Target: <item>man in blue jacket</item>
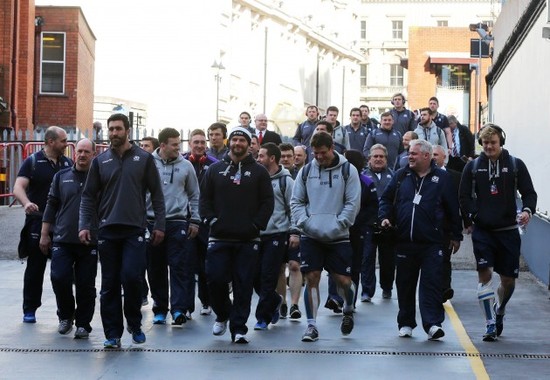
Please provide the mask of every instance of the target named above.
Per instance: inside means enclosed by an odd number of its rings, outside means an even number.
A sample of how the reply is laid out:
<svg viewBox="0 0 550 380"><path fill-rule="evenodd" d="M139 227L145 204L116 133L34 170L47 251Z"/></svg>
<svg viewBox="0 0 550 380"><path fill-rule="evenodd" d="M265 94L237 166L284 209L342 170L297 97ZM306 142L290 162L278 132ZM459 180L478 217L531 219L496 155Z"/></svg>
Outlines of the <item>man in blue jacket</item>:
<svg viewBox="0 0 550 380"><path fill-rule="evenodd" d="M92 240L91 233L92 222L96 212L99 219L98 246L102 271L101 294L101 314L105 337L104 348L120 348L124 328L123 315L127 318L127 330L131 333L134 344L144 343L146 338L141 329L141 299L142 274L146 265L146 245L145 232L147 223L146 214L146 191L150 192L155 218L155 223L151 235L151 242L155 245L160 244L164 238L165 222L165 210L164 199L158 172L155 166L153 156L129 141L130 127L128 117L122 114L112 114L108 120L108 134L111 144L110 148L95 158L92 163L82 196L79 220L79 238L82 243L90 244ZM124 306L121 297L121 284L124 290Z"/></svg>
<svg viewBox="0 0 550 380"><path fill-rule="evenodd" d="M437 340L445 335L441 325L444 319L444 310L441 302L442 296L441 284L443 229L444 217L449 217L453 236L451 243L455 252L459 249L462 238L458 201L453 196L451 178L445 171L437 167L432 160L432 145L424 140L414 140L410 142L409 155L409 166L398 171L386 188L380 201L379 217L382 227L389 228L396 225L397 231L396 260L397 272L396 276L399 310L397 319L400 337L412 337L412 331L416 326L416 288L420 274L419 293L419 305L423 328L430 340Z"/></svg>
<svg viewBox="0 0 550 380"><path fill-rule="evenodd" d="M216 320L213 327L213 335L220 336L224 334L229 321L232 342L242 344L249 343L246 323L250 313L251 301L256 263L258 256L260 240L260 231L266 229L274 208L273 190L269 173L263 166L254 161L248 150L251 140L251 132L241 127L234 127L229 136L230 151L221 160L209 167L200 185L199 213L204 223L210 227L210 233L207 254L206 268L211 306L216 315ZM229 282L233 283L233 303L229 297Z"/></svg>
<svg viewBox="0 0 550 380"><path fill-rule="evenodd" d="M79 209L83 187L93 158L95 154L95 143L88 139L84 139L77 142L75 155L76 161L73 167L62 170L54 176L43 217L40 244L40 248L44 254L52 249L51 270L51 280L57 303L57 313L59 320L58 332L64 335L72 331L73 321L76 325L75 339L86 339L92 330L91 323L94 314L96 293L95 283L97 271L97 221L94 221L92 240L89 245L85 245L80 242L78 236L78 227ZM73 283L76 291L76 309L73 291ZM53 231L53 240L49 235Z"/></svg>

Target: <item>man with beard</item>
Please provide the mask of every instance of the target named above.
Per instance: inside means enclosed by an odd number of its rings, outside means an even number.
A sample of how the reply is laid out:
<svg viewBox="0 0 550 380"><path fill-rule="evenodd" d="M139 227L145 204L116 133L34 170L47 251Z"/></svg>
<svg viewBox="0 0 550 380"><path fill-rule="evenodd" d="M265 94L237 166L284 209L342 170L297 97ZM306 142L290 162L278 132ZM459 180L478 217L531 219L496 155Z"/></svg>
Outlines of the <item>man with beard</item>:
<svg viewBox="0 0 550 380"><path fill-rule="evenodd" d="M251 140L251 132L241 127L234 127L229 136L230 151L222 160L209 167L201 184L199 211L203 222L210 227L206 269L211 305L217 317L212 330L214 336L225 334L229 320L232 341L241 344L248 343L246 322L249 318L255 270L260 240L260 231L266 228L274 208L273 191L269 174L263 166L255 162L248 150ZM229 282L233 283L233 303L229 297Z"/></svg>
<svg viewBox="0 0 550 380"><path fill-rule="evenodd" d="M59 170L72 166L72 161L63 155L67 144L67 135L64 130L53 125L46 130L44 138L44 148L40 151L31 155L23 162L14 185L13 192L18 201L23 205L26 216L25 224L21 233L21 242L19 248L19 254L20 258L28 257L24 276L23 295L23 323L36 323L36 311L41 305L44 273L48 257L42 253L39 246L42 220L42 214L46 206L48 194L53 177Z"/></svg>
<svg viewBox="0 0 550 380"><path fill-rule="evenodd" d="M146 246L145 231L147 223L146 216L146 192L150 191L155 220L150 239L152 244L157 246L164 239L165 219L164 199L158 172L155 166L153 156L129 141L130 127L128 117L122 114L112 114L108 120L108 136L111 144L110 148L95 158L92 163L83 193L80 207L79 230L80 241L85 244L90 244L92 222L96 213L99 218L98 244L102 272L101 295L101 315L105 336L104 348L120 348L124 328L123 315L126 317L127 327L135 344L145 343L146 338L141 329L141 276L146 265ZM121 284L124 290L124 310L121 295Z"/></svg>

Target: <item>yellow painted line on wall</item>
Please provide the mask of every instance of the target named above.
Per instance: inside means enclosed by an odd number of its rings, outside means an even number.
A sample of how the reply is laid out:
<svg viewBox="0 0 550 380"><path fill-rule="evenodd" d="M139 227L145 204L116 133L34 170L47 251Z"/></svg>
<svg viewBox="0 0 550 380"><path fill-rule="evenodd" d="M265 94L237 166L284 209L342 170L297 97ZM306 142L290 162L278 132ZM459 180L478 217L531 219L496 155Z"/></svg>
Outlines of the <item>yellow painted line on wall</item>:
<svg viewBox="0 0 550 380"><path fill-rule="evenodd" d="M469 354L468 359L472 368L473 372L477 379L489 380L490 378L480 357L479 352L471 340L466 331L452 305L451 301L447 301L444 305L444 308L457 335L460 343L466 353Z"/></svg>

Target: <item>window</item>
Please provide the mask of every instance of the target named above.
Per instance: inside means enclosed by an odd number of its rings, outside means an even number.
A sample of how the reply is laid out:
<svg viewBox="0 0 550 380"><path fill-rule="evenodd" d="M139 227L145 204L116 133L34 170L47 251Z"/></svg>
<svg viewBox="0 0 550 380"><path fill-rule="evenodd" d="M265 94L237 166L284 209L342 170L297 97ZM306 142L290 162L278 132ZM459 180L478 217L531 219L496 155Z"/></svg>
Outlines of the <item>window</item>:
<svg viewBox="0 0 550 380"><path fill-rule="evenodd" d="M366 22L367 21L363 20L361 21L360 22L360 38L362 39L366 39Z"/></svg>
<svg viewBox="0 0 550 380"><path fill-rule="evenodd" d="M394 64L390 65L390 86L403 86L404 81L403 76L403 67L399 64Z"/></svg>
<svg viewBox="0 0 550 380"><path fill-rule="evenodd" d="M437 22L437 26L440 27L448 27L448 20L438 20Z"/></svg>
<svg viewBox="0 0 550 380"><path fill-rule="evenodd" d="M41 59L40 86L40 93L55 94L64 94L65 63L65 33L60 33L42 32Z"/></svg>
<svg viewBox="0 0 550 380"><path fill-rule="evenodd" d="M367 85L367 64L361 64L360 67L360 86L362 87L366 87Z"/></svg>
<svg viewBox="0 0 550 380"><path fill-rule="evenodd" d="M403 21L401 20L393 20L392 23L392 38L402 40L403 38Z"/></svg>

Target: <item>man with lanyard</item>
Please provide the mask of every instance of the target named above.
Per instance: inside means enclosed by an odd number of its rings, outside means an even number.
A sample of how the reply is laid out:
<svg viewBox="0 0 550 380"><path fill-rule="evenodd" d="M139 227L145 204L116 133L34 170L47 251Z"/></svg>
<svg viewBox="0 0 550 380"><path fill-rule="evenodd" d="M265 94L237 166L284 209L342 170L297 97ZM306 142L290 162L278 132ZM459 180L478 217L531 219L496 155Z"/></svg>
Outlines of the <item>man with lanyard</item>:
<svg viewBox="0 0 550 380"><path fill-rule="evenodd" d="M26 216L25 224L21 233L21 240L19 252L20 258L28 257L24 276L23 295L23 323L36 323L36 311L41 305L44 273L48 256L43 254L39 246L43 212L46 206L48 194L53 177L60 169L72 167L72 161L63 155L67 145L67 133L61 128L54 126L47 129L44 136L44 148L40 151L31 155L23 162L14 185L13 192L17 200L23 205Z"/></svg>
<svg viewBox="0 0 550 380"><path fill-rule="evenodd" d="M508 151L503 148L506 138L504 131L497 125L489 123L480 130L478 141L484 150L477 159L468 162L463 171L459 191L459 198L465 226L472 235L473 248L477 263L478 279L477 295L486 323L486 330L482 340L490 342L495 341L502 332L506 305L510 300L515 289L515 280L518 276L521 241L517 226L526 226L536 208L537 196L528 169L523 161L510 155ZM496 299L492 284L492 274L493 270L499 274L500 280ZM517 190L521 195L521 207L517 208Z"/></svg>

